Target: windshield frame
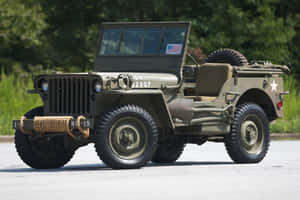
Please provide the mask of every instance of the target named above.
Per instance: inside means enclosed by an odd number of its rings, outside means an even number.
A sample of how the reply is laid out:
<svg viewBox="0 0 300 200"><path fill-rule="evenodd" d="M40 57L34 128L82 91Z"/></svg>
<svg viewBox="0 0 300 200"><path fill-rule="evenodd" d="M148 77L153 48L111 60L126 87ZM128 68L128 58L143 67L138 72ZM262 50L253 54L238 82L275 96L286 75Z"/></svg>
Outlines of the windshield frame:
<svg viewBox="0 0 300 200"><path fill-rule="evenodd" d="M163 56L161 57L168 56L181 56L184 54L187 38L187 36L189 32L189 27L183 25L191 24L188 22L117 22L113 23L102 23L100 34L100 37L97 50L96 57L128 57L136 56L137 57L144 57ZM136 54L101 54L102 44L105 29L117 29L124 30L133 28L131 29L138 28L149 29L156 28L160 28L161 30L161 35L166 33L165 28L166 30L174 28L177 29L181 28L185 28L184 38L182 40L182 44L181 42L182 48L180 54L168 54L160 52L159 54L142 54L144 53ZM160 38L160 45L165 46L164 41ZM140 44L140 48L142 48L142 44ZM159 37L164 37L162 35ZM120 47L120 43L119 41L119 45ZM162 45L161 43L162 41L163 43ZM160 51L162 50L161 48Z"/></svg>
<svg viewBox="0 0 300 200"><path fill-rule="evenodd" d="M96 55L94 71L99 72L126 72L165 73L169 73L174 74L181 79L181 72L186 53L187 47L187 43L190 30L191 22L185 22L179 21L181 22L123 22L103 23L101 27L100 35L98 43L98 47ZM185 33L180 54L163 54L159 55L155 54L127 55L99 55L100 49L101 44L103 36L103 30L106 28L120 28L118 29L127 28L185 28Z"/></svg>

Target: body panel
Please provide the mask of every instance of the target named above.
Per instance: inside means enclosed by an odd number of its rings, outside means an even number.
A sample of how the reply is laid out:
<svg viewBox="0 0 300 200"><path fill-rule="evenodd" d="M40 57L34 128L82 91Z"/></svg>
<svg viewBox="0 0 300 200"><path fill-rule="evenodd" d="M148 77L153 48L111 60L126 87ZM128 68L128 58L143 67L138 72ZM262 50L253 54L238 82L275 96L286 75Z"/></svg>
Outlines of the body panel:
<svg viewBox="0 0 300 200"><path fill-rule="evenodd" d="M138 73L134 72L132 73L126 72L128 73L116 72L98 72L97 75L98 75L102 78L103 82L104 89L108 89L106 86L108 81L112 80L117 80L120 75L123 74L129 75L132 79L132 83L131 88L141 89L146 88L151 89L155 88L159 89L164 87L171 86L178 84L178 78L176 75L165 73ZM117 81L114 86L109 88L111 88L111 89L115 88L119 88Z"/></svg>

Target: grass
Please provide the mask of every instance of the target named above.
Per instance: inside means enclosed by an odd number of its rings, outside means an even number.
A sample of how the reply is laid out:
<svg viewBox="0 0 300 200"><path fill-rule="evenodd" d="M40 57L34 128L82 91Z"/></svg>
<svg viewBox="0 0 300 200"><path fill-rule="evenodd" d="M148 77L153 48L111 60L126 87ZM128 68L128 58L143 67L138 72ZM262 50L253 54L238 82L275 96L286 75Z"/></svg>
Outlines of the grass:
<svg viewBox="0 0 300 200"><path fill-rule="evenodd" d="M271 125L271 131L275 133L289 133L296 132L300 133L300 102L299 83L291 76L287 76L285 77L284 78L284 88L287 92L287 89L290 93L290 94L284 96L284 116L282 119L278 119L273 123Z"/></svg>
<svg viewBox="0 0 300 200"><path fill-rule="evenodd" d="M27 90L33 88L33 83L30 75L25 73L21 73L21 75L6 75L2 73L0 81L0 135L9 135L13 134L12 123L12 119L18 119L22 116L29 110L43 104L38 94L28 94ZM284 100L284 118L276 120L275 122L271 124L271 132L278 133L285 133L300 132L300 94L298 90L299 85L293 77L289 76L290 77L285 77L285 89L290 91L290 95L285 95Z"/></svg>
<svg viewBox="0 0 300 200"><path fill-rule="evenodd" d="M18 76L10 75L8 76L2 73L0 83L0 135L8 135L13 134L12 125L12 119L18 119L22 116L29 110L37 106L42 105L42 102L38 94L28 94L27 91L29 89L33 89L33 83L30 75L24 73Z"/></svg>

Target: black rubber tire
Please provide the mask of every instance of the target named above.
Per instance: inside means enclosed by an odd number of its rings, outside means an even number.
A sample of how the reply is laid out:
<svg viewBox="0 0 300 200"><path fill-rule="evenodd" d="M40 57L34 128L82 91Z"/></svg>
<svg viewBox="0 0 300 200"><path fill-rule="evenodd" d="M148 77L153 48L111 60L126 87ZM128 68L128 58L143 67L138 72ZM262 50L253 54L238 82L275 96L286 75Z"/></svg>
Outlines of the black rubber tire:
<svg viewBox="0 0 300 200"><path fill-rule="evenodd" d="M268 151L270 143L269 121L263 109L259 106L255 104L250 103L248 104L243 104L237 107L235 114L234 119L231 126L231 130L230 134L226 135L224 139L226 149L229 155L234 162L239 163L257 163L261 161L266 155ZM263 134L264 138L262 145L259 152L255 153L250 153L246 151L242 144L241 137L241 126L245 119L250 115L258 117L261 122L261 130L263 130Z"/></svg>
<svg viewBox="0 0 300 200"><path fill-rule="evenodd" d="M152 162L157 163L172 163L176 161L181 155L183 152L185 147L185 143L177 137L171 137L163 141L159 142L158 147L154 155L151 160Z"/></svg>
<svg viewBox="0 0 300 200"><path fill-rule="evenodd" d="M59 168L65 165L69 161L70 161L73 156L75 152L74 150L65 150L63 142L64 136L59 136L51 137L49 142L44 137L44 140L32 140L30 135L26 135L17 130L15 133L15 147L18 154L24 163L33 168L38 169L44 169ZM36 116L43 116L43 107L38 107L31 110L24 115L28 119L32 119ZM44 152L40 151L41 149L41 145L43 149L48 147L49 152ZM50 148L50 141L56 144L54 149L52 144Z"/></svg>
<svg viewBox="0 0 300 200"><path fill-rule="evenodd" d="M140 107L135 105L125 105L116 108L109 112L104 114L102 118L96 122L96 128L95 126L96 135L95 148L97 153L99 157L105 164L111 168L116 169L130 169L139 168L145 166L152 157L157 147L158 139L158 133L156 124L151 115L147 111ZM136 118L142 122L147 130L148 135L148 139L146 144L145 149L142 154L132 159L126 159L122 158L115 153L109 144L109 138L110 130L113 126L115 122L123 117L129 117L127 116Z"/></svg>
<svg viewBox="0 0 300 200"><path fill-rule="evenodd" d="M245 56L239 52L235 50L226 48L222 49L219 49L215 51L208 55L206 62L209 63L228 63L234 66L241 66L248 65L248 62Z"/></svg>

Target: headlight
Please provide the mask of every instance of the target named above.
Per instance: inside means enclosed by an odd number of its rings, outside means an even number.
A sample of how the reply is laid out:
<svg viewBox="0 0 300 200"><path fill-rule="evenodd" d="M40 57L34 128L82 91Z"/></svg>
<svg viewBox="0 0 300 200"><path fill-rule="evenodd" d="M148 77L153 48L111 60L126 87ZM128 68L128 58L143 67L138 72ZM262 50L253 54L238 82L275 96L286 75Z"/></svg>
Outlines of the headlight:
<svg viewBox="0 0 300 200"><path fill-rule="evenodd" d="M99 93L99 91L100 93L102 89L102 85L101 81L97 80L96 82L95 80L94 87L95 92Z"/></svg>
<svg viewBox="0 0 300 200"><path fill-rule="evenodd" d="M49 91L48 90L48 82L47 81L43 81L41 85L42 90L45 92Z"/></svg>

